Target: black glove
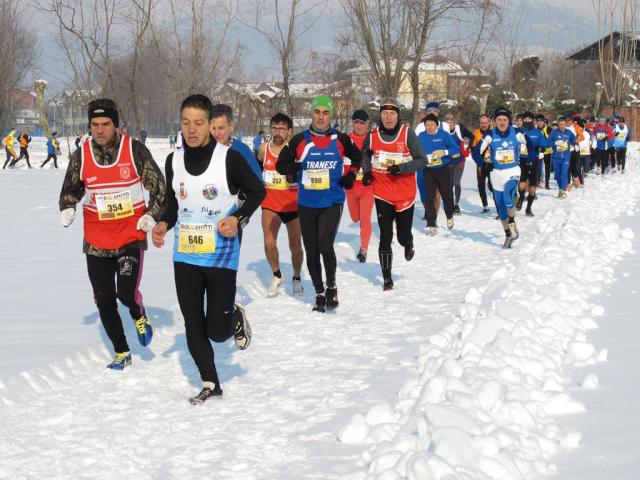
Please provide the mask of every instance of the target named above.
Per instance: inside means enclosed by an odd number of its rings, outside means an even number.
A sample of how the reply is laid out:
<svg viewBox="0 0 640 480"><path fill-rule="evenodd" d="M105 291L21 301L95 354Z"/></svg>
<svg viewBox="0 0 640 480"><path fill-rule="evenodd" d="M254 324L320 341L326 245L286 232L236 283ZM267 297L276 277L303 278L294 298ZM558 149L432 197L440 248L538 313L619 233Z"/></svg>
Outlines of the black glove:
<svg viewBox="0 0 640 480"><path fill-rule="evenodd" d="M300 164L296 162L286 163L276 162L276 171L282 175L289 176L296 176Z"/></svg>
<svg viewBox="0 0 640 480"><path fill-rule="evenodd" d="M396 175L400 174L400 166L398 165L392 165L387 168L388 173L392 175Z"/></svg>
<svg viewBox="0 0 640 480"><path fill-rule="evenodd" d="M353 187L356 176L352 171L341 177L338 182L344 189L348 190L352 188Z"/></svg>
<svg viewBox="0 0 640 480"><path fill-rule="evenodd" d="M371 184L373 179L372 180L372 175L370 171L363 174L362 182L364 186L367 186Z"/></svg>

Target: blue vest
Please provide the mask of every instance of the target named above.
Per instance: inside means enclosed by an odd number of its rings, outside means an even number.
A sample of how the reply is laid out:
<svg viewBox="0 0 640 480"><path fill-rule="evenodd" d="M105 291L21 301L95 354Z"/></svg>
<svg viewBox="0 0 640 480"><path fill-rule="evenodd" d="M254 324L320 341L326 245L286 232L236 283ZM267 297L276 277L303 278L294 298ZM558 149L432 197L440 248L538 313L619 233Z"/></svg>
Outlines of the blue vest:
<svg viewBox="0 0 640 480"><path fill-rule="evenodd" d="M494 128L491 133L492 141L490 145L492 163L495 169L505 169L512 168L519 165L520 157L520 144L516 136L516 131L514 127L510 125L508 134L504 137L500 136L498 129Z"/></svg>
<svg viewBox="0 0 640 480"><path fill-rule="evenodd" d="M313 143L310 132L304 130L305 147L301 159L301 167L297 172L298 194L298 204L306 207L317 208L324 208L343 203L345 199L345 192L343 188L338 182L343 174L343 159L339 149L336 130L332 131L330 144L322 150Z"/></svg>

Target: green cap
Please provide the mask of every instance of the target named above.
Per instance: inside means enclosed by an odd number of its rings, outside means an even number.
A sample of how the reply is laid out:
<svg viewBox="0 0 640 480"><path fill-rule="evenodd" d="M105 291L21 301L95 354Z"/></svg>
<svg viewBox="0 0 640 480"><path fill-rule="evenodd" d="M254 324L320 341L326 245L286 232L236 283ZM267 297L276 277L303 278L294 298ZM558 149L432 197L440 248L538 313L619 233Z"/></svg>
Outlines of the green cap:
<svg viewBox="0 0 640 480"><path fill-rule="evenodd" d="M598 119L602 121L606 120L607 119L606 116L601 114L601 115L598 116Z"/></svg>
<svg viewBox="0 0 640 480"><path fill-rule="evenodd" d="M319 107L326 108L330 113L333 117L334 111L334 105L332 100L329 96L325 95L321 95L315 97L312 102L311 107L311 111L313 111Z"/></svg>

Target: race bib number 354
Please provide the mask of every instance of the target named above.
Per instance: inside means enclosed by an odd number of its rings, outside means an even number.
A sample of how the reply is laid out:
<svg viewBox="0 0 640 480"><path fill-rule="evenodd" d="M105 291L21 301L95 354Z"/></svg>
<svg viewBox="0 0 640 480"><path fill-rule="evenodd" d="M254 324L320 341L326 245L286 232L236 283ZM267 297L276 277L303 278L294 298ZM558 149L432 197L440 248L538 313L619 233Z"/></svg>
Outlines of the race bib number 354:
<svg viewBox="0 0 640 480"><path fill-rule="evenodd" d="M198 254L215 252L215 224L180 224L178 242L179 240L178 251L181 253L194 253Z"/></svg>
<svg viewBox="0 0 640 480"><path fill-rule="evenodd" d="M123 191L125 192L106 194L97 194L95 198L98 215L100 221L106 221L115 220L132 216L134 213L133 205L130 191Z"/></svg>

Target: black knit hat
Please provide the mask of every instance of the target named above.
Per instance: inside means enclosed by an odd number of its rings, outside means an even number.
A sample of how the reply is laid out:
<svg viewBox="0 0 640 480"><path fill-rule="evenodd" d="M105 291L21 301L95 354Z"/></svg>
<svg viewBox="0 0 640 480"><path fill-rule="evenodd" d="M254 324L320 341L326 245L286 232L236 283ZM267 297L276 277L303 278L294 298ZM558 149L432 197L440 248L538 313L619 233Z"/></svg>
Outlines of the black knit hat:
<svg viewBox="0 0 640 480"><path fill-rule="evenodd" d="M497 108L494 112L493 117L494 121L497 117L502 116L506 116L510 122L512 118L512 114L511 111L506 108L501 106Z"/></svg>
<svg viewBox="0 0 640 480"><path fill-rule="evenodd" d="M365 110L359 109L354 111L352 115L351 120L359 120L365 122L369 120L369 116L367 112Z"/></svg>
<svg viewBox="0 0 640 480"><path fill-rule="evenodd" d="M106 117L110 118L114 124L116 128L119 127L119 115L116 103L112 100L107 98L92 100L88 105L88 113L89 125L93 118Z"/></svg>
<svg viewBox="0 0 640 480"><path fill-rule="evenodd" d="M426 115L423 120L423 123L427 121L432 121L436 123L437 126L439 123L438 117L435 114L431 113L427 115Z"/></svg>
<svg viewBox="0 0 640 480"><path fill-rule="evenodd" d="M523 119L527 118L531 118L533 120L535 117L533 113L529 111L526 111L522 113L522 117Z"/></svg>

